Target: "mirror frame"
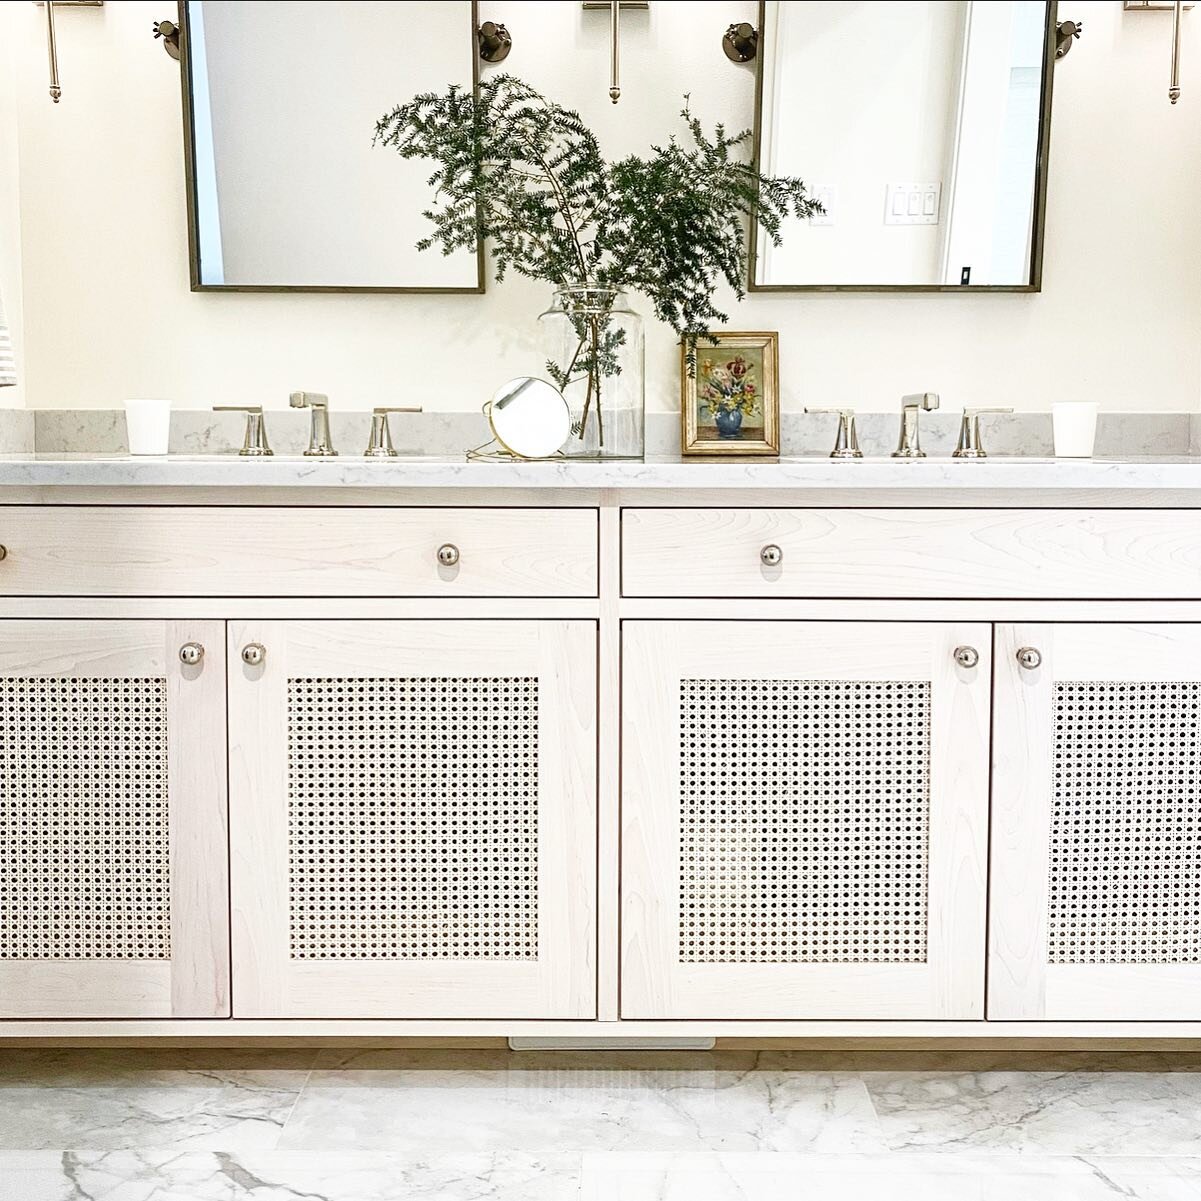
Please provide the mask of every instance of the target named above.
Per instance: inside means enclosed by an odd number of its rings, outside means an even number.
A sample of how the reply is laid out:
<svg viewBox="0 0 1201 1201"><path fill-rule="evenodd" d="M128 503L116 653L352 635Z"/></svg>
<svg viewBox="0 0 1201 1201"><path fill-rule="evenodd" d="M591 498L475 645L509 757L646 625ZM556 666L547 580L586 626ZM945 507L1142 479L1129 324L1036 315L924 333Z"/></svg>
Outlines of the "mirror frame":
<svg viewBox="0 0 1201 1201"><path fill-rule="evenodd" d="M187 0L177 0L177 25L180 31L179 60L181 75L185 181L189 254L190 288L191 292L281 293L472 294L485 293L485 250L482 239L477 239L476 285L444 287L325 285L208 284L201 282L195 170L195 140L191 59L188 48L190 32ZM471 0L469 7L470 28L463 30L468 40L472 65L472 86L477 95L480 81L480 60L476 38L478 23L478 0Z"/></svg>
<svg viewBox="0 0 1201 1201"><path fill-rule="evenodd" d="M762 293L855 292L896 293L1035 293L1042 291L1043 250L1056 41L1057 0L1048 0L1044 35L1045 49L1041 84L1039 129L1036 156L1034 206L1032 220L1029 282L1024 284L971 284L965 285L925 284L761 284L756 282L758 227L756 214L752 212L749 226L748 291ZM764 33L766 16L766 0L758 0L759 47L755 62L755 97L753 139L753 163L756 170L760 170L762 127Z"/></svg>

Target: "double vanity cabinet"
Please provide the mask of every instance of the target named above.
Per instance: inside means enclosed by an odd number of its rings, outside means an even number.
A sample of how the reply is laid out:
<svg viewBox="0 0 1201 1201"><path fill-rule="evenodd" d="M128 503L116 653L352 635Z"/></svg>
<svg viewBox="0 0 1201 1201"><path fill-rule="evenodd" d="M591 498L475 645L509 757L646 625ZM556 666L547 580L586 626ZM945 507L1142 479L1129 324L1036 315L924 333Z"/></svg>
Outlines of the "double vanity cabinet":
<svg viewBox="0 0 1201 1201"><path fill-rule="evenodd" d="M1079 1038L1201 1035L1201 532L1190 475L1107 488L1099 463L1040 478L1035 467L972 467L971 486L950 486L931 464L858 464L838 481L828 465L374 465L224 464L221 469L111 462L0 466L0 1038L472 1035Z"/></svg>

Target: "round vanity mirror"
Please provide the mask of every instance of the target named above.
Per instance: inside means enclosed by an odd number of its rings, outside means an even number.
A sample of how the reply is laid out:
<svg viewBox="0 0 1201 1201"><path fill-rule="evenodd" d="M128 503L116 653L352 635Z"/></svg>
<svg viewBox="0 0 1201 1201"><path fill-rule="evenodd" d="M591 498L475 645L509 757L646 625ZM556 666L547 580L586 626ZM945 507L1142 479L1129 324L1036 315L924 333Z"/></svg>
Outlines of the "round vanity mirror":
<svg viewBox="0 0 1201 1201"><path fill-rule="evenodd" d="M508 452L518 457L535 459L551 457L565 443L570 432L570 416L567 402L561 393L548 382L534 377L519 377L504 384L495 393L488 407L489 422L496 441Z"/></svg>

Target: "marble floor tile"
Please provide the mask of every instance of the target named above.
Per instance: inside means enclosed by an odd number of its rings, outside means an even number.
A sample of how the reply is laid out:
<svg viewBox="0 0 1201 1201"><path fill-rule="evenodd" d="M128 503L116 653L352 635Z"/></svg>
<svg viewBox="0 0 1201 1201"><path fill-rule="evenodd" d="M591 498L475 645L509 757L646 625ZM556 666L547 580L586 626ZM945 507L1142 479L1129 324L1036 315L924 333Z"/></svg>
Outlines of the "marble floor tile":
<svg viewBox="0 0 1201 1201"><path fill-rule="evenodd" d="M274 1147L306 1079L314 1053L202 1051L54 1051L0 1051L0 1150L192 1148L231 1151Z"/></svg>
<svg viewBox="0 0 1201 1201"><path fill-rule="evenodd" d="M581 1201L893 1201L1116 1201L1197 1201L1201 1196L1201 1160L1116 1160L936 1154L852 1156L817 1156L793 1153L756 1153L614 1154L585 1154L581 1174Z"/></svg>
<svg viewBox="0 0 1201 1201"><path fill-rule="evenodd" d="M0 1201L400 1201L573 1201L578 1195L578 1157L539 1159L501 1153L459 1153L438 1158L417 1158L376 1153L332 1155L312 1152L260 1152L75 1151L56 1153L0 1153Z"/></svg>
<svg viewBox="0 0 1201 1201"><path fill-rule="evenodd" d="M615 1149L868 1151L883 1148L878 1121L862 1080L855 1073L755 1072L753 1055L699 1057L630 1055L619 1058L551 1054L515 1057L502 1052L469 1052L450 1059L418 1052L371 1052L355 1054L326 1053L315 1069L284 1132L280 1147L377 1148L399 1150L505 1147L531 1154Z"/></svg>
<svg viewBox="0 0 1201 1201"><path fill-rule="evenodd" d="M940 1149L1068 1155L1106 1155L1119 1148L1126 1155L1169 1156L1201 1156L1201 1076L1184 1073L1123 1072L1025 1073L998 1071L994 1072L875 1072L862 1075L879 1118L883 1137L889 1150Z"/></svg>

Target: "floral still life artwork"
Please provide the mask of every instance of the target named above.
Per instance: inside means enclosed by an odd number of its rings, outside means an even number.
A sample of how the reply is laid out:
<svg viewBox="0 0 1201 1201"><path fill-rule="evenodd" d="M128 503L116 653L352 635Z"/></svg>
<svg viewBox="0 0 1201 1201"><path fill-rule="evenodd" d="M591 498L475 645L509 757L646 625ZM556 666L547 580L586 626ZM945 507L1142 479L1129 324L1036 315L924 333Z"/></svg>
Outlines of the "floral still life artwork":
<svg viewBox="0 0 1201 1201"><path fill-rule="evenodd" d="M716 333L716 345L701 341L695 347L695 368L690 373L686 349L682 356L682 453L722 455L777 455L779 451L779 414L777 340L775 333Z"/></svg>

